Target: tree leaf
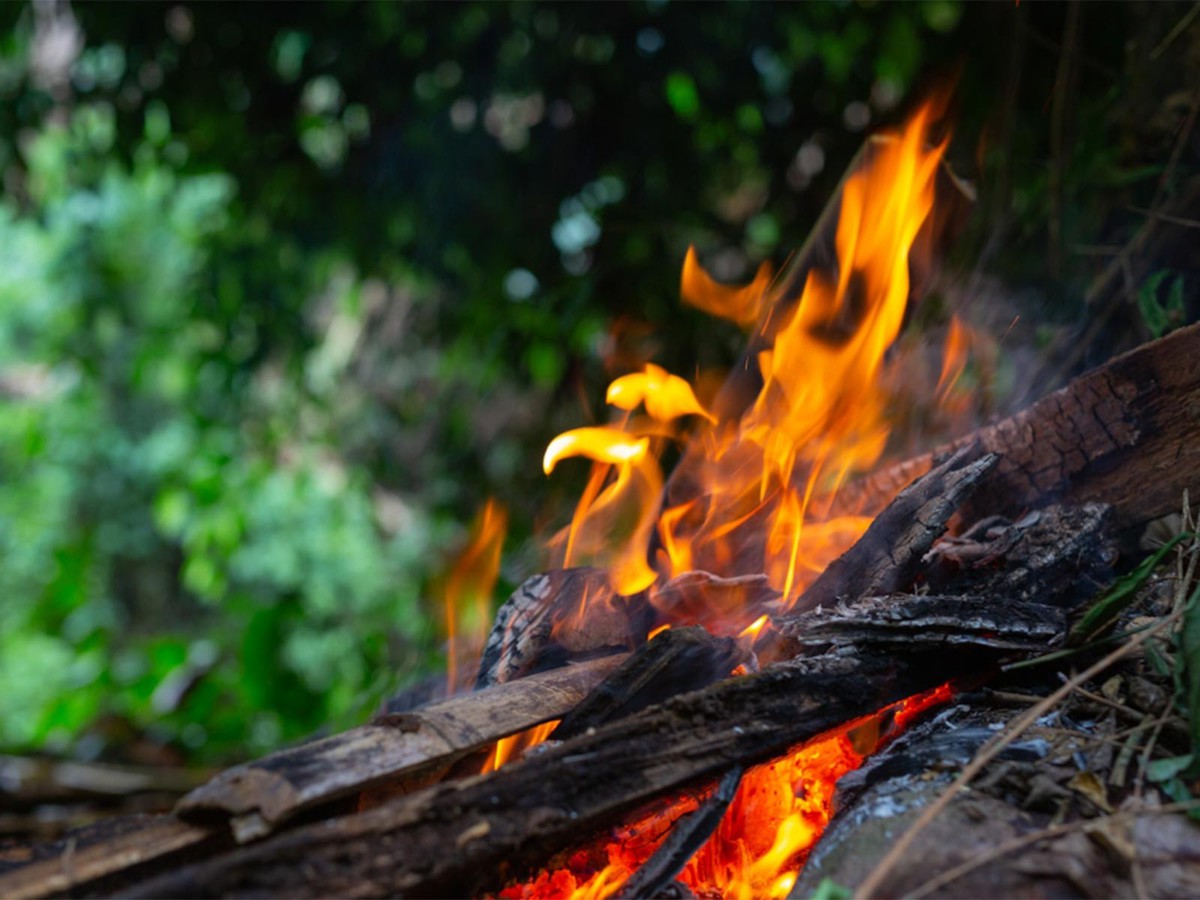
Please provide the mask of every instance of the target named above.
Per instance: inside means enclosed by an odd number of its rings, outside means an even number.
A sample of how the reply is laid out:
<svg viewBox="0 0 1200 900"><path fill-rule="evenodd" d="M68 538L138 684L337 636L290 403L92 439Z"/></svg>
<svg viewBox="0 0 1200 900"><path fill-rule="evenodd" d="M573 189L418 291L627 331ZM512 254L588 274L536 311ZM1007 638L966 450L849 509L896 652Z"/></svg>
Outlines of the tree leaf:
<svg viewBox="0 0 1200 900"><path fill-rule="evenodd" d="M1072 628L1068 637L1068 646L1079 646L1091 639L1111 623L1132 601L1141 587L1167 554L1183 540L1194 536L1189 533L1181 533L1173 537L1154 554L1125 576L1118 580L1090 605L1078 622Z"/></svg>
<svg viewBox="0 0 1200 900"><path fill-rule="evenodd" d="M1193 763L1194 757L1191 753L1185 755L1154 760L1147 766L1146 773L1150 781L1157 783L1163 783L1168 781L1186 770Z"/></svg>

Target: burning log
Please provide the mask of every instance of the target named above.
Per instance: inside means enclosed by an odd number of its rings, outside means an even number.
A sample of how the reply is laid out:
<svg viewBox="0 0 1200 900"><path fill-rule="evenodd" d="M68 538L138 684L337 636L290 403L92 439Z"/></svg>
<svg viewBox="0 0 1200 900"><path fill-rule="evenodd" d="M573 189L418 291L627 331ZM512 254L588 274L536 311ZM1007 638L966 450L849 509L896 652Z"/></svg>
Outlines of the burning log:
<svg viewBox="0 0 1200 900"><path fill-rule="evenodd" d="M549 738L556 740L565 740L604 724L666 700L677 694L705 687L727 676L737 665L744 664L749 658L748 649L729 638L714 637L700 626L668 630L657 635L634 653L563 718Z"/></svg>
<svg viewBox="0 0 1200 900"><path fill-rule="evenodd" d="M993 452L968 462L977 453L972 445L964 445L946 460L901 492L873 522L859 541L830 565L802 595L795 608L802 611L832 605L844 597L853 600L870 595L885 595L904 589L912 582L933 542L944 533L950 519L979 483L1000 461Z"/></svg>
<svg viewBox="0 0 1200 900"><path fill-rule="evenodd" d="M560 665L567 659L633 649L644 641L652 621L646 606L636 604L636 598L617 597L604 571L591 568L571 568L535 575L520 586L498 612L480 659L476 689L510 681L541 669Z"/></svg>
<svg viewBox="0 0 1200 900"><path fill-rule="evenodd" d="M983 657L977 649L914 660L899 652L864 648L859 654L842 652L780 663L758 674L730 679L698 693L685 695L573 739L492 774L434 786L360 814L305 826L209 861L122 890L128 896L220 896L256 894L291 896L467 896L500 888L506 879L520 874L658 796L717 778L734 763L764 762L795 745L968 671L977 671Z"/></svg>
<svg viewBox="0 0 1200 900"><path fill-rule="evenodd" d="M1066 632L1062 613L1030 599L983 593L984 580L957 601L900 596L867 601L867 608L901 610L890 618L809 612L784 627L793 634L807 631L800 619L810 616L824 652L777 663L756 674L729 679L587 731L490 775L435 785L366 812L300 828L200 865L189 867L136 886L134 895L202 896L268 892L299 896L338 895L464 896L499 887L505 880L666 793L703 786L734 766L761 763L824 732L869 715L884 706L959 677L976 677L1015 648L1047 647ZM1056 527L1070 529L1058 539L1078 554L1084 540L1094 560L1112 559L1104 547L1104 511L1094 507L1075 515L1050 511L1026 529L1040 537L1011 541L1008 560L1013 569L1029 569L1036 580L1059 561L1042 552ZM1095 584L1096 570L1068 570L1046 596L1072 599ZM937 482L953 470L949 465L928 480ZM852 639L838 639L838 628L854 633ZM898 529L908 525L906 518L891 516ZM968 625L956 630L952 620L956 615ZM299 870L287 860L305 859Z"/></svg>

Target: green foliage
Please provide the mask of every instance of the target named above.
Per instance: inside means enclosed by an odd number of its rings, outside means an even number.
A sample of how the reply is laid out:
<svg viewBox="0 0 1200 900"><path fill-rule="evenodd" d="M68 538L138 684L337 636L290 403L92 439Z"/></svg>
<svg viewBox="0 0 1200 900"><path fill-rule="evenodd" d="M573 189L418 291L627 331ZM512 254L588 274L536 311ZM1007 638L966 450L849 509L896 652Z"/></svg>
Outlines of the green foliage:
<svg viewBox="0 0 1200 900"><path fill-rule="evenodd" d="M836 882L829 878L823 878L811 896L810 900L847 900L853 896L853 891L849 888Z"/></svg>
<svg viewBox="0 0 1200 900"><path fill-rule="evenodd" d="M1158 295L1160 286L1172 273L1168 270L1160 270L1147 278L1137 293L1137 303L1146 325L1154 339L1160 337L1169 331L1185 323L1186 315L1183 290L1184 286L1183 275L1177 274L1168 289L1166 303L1160 302Z"/></svg>
<svg viewBox="0 0 1200 900"><path fill-rule="evenodd" d="M102 715L116 715L213 756L267 749L328 724L348 724L360 717L405 668L395 649L424 635L416 605L431 533L414 511L406 528L387 537L377 525L366 473L337 457L335 447L297 432L289 416L320 417L321 409L296 389L248 379L234 347L240 312L222 302L210 274L216 248L235 251L247 241L231 215L235 185L225 174L183 175L149 149L130 170L111 159L112 110L97 103L80 108L67 127L44 130L27 150L29 208L0 211L0 368L23 379L0 417L0 588L0 743L7 746L66 745Z"/></svg>
<svg viewBox="0 0 1200 900"><path fill-rule="evenodd" d="M1090 603L1079 619L1072 627L1068 636L1068 646L1079 647L1093 640L1116 620L1117 616L1132 603L1154 570L1181 541L1192 539L1196 536L1186 531L1175 535L1149 557L1144 560L1132 571L1118 579L1098 597Z"/></svg>

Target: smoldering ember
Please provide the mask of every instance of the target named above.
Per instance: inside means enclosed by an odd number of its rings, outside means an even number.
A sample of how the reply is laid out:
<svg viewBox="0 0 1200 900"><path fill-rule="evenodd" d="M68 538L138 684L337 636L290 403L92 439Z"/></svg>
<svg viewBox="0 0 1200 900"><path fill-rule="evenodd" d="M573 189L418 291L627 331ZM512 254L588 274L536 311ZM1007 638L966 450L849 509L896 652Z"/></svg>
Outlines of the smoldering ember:
<svg viewBox="0 0 1200 900"><path fill-rule="evenodd" d="M897 405L923 384L925 409L952 418L972 328L953 319L942 345L900 354L895 346L970 204L973 190L942 162L948 132L938 103L922 105L898 132L868 139L805 245L777 275L766 269L747 287L718 285L690 252L683 265L683 300L748 329L746 354L718 389L705 389L650 363L609 386L613 423L567 430L546 448L545 472L590 459L593 472L570 525L555 539L558 566L526 581L501 608L483 647L459 642L450 675L459 692L431 700L399 696L370 723L227 769L184 797L170 814L100 821L56 843L36 845L0 878L0 896L321 896L676 897L1200 895L1200 827L1191 820L1200 691L1200 539L1188 497L1200 468L1200 326L1185 327L1098 367L1009 417L988 422L909 459L884 455ZM454 577L477 586L495 578L503 516L489 507Z"/></svg>

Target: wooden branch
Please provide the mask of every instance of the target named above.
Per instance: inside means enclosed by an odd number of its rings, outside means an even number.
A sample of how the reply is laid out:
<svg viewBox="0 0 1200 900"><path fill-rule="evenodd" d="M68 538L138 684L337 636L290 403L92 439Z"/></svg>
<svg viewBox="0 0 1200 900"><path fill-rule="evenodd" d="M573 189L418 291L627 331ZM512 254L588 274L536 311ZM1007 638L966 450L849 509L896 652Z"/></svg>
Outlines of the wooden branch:
<svg viewBox="0 0 1200 900"><path fill-rule="evenodd" d="M108 833L112 821L99 823L102 836L90 840L87 835L90 829L84 829L83 836L74 835L57 844L58 851L54 856L36 861L0 876L0 896L14 900L52 896L63 896L76 892L81 885L93 885L118 873L125 879L136 877L151 863L167 863L187 852L195 853L207 844L217 849L229 842L210 829L188 824L170 816L128 818L116 820L117 834Z"/></svg>
<svg viewBox="0 0 1200 900"><path fill-rule="evenodd" d="M712 835L720 824L739 787L744 770L739 764L729 770L722 778L713 794L704 801L699 809L676 822L667 838L659 847L613 895L623 898L658 897L684 868L688 862Z"/></svg>
<svg viewBox="0 0 1200 900"><path fill-rule="evenodd" d="M122 890L122 895L187 897L262 894L299 897L396 895L404 897L467 896L500 887L507 878L586 838L648 800L719 776L733 765L767 761L795 745L902 698L936 686L961 673L978 670L985 654L944 652L909 659L900 649L871 647L868 653L847 652L789 661L682 696L573 739L492 774L434 786L366 812L300 828Z"/></svg>
<svg viewBox="0 0 1200 900"><path fill-rule="evenodd" d="M1105 503L1114 508L1114 523L1122 532L1136 533L1150 520L1179 511L1183 489L1191 487L1194 497L1200 477L1200 324L1195 324L1122 355L1084 375L1017 414L975 432L945 448L896 464L845 488L837 498L833 514L875 515L897 491L960 447L977 442L984 451L998 453L1002 458L963 509L967 520L995 513L1019 517L1025 510L1052 502Z"/></svg>
<svg viewBox="0 0 1200 900"><path fill-rule="evenodd" d="M625 658L616 656L572 665L471 694L457 696L409 713L382 716L371 724L282 751L224 772L180 800L175 812L183 818L202 820L232 816L235 833L241 841L257 838L301 812L400 777L411 779L423 773L438 775L469 753L486 747L503 737L566 714Z"/></svg>

